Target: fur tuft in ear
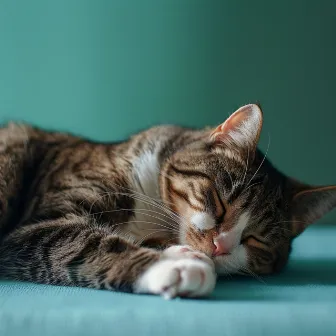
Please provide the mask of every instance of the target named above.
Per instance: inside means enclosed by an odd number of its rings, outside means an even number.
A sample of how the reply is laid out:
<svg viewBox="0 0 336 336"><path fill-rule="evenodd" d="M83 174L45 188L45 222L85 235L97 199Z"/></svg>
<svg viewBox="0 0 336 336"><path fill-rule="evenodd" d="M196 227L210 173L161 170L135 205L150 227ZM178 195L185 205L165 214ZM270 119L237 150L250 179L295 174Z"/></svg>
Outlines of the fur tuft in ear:
<svg viewBox="0 0 336 336"><path fill-rule="evenodd" d="M255 104L249 104L240 108L235 112L222 124L217 127L211 134L211 141L220 145L223 144L237 151L245 153L249 152L251 156L254 155L259 139L262 127L263 118L262 116L262 112L259 106Z"/></svg>
<svg viewBox="0 0 336 336"><path fill-rule="evenodd" d="M293 223L293 229L292 229L294 237L298 235L303 232L308 225L312 224L336 207L336 186L316 187L307 186L303 187L300 183L299 191L295 193L292 199L291 210L292 219Z"/></svg>

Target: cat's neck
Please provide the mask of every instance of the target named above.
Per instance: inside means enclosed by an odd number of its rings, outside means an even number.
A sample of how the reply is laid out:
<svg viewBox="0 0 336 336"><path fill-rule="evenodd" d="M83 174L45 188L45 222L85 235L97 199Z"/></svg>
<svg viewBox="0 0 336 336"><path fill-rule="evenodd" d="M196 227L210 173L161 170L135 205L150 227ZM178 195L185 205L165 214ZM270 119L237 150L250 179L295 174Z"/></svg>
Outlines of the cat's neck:
<svg viewBox="0 0 336 336"><path fill-rule="evenodd" d="M145 150L141 152L139 156L135 159L133 164L132 181L133 186L136 193L142 196L147 199L161 201L159 190L159 177L160 171L159 152L160 148L155 148L151 150Z"/></svg>
<svg viewBox="0 0 336 336"><path fill-rule="evenodd" d="M132 151L132 173L131 184L137 192L147 197L161 202L159 183L159 179L161 172L161 168L165 160L177 149L174 141L181 133L182 129L174 126L159 126L140 134L133 139L131 147L136 148L136 151Z"/></svg>
<svg viewBox="0 0 336 336"><path fill-rule="evenodd" d="M150 240L157 240L166 241L176 237L179 223L175 219L168 207L162 203L160 194L159 181L161 163L160 161L161 153L164 143L157 138L156 140L143 146L136 157L134 157L133 164L131 182L131 193L133 193L134 203L134 216L131 218L127 229L132 239L138 242Z"/></svg>

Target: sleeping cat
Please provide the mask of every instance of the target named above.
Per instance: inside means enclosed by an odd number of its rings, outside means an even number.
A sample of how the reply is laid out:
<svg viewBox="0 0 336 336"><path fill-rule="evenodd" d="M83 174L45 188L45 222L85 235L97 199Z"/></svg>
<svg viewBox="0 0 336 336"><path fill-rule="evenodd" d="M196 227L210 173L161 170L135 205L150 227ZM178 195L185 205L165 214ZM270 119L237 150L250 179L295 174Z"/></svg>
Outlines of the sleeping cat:
<svg viewBox="0 0 336 336"><path fill-rule="evenodd" d="M10 125L0 130L0 278L51 284L87 287L141 293L158 294L168 298L178 296L197 297L209 295L215 286L216 274L269 274L281 270L288 260L292 240L305 228L336 206L336 186L314 187L300 183L285 176L276 169L257 148L263 117L259 106L251 104L240 108L215 129L195 130L172 126L159 126L145 131L124 142L108 144L94 142L66 134L45 131L28 126Z"/></svg>

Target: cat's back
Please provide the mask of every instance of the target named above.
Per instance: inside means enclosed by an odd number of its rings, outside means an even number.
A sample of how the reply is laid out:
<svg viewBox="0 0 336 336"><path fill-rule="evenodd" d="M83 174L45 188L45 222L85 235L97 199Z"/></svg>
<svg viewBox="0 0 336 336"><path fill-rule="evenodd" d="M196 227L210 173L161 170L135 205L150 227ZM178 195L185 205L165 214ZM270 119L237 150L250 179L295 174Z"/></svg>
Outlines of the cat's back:
<svg viewBox="0 0 336 336"><path fill-rule="evenodd" d="M48 149L56 148L57 146L69 144L75 141L84 140L77 136L64 132L58 132L46 130L28 124L11 122L0 127L0 152L5 151L9 152L22 149L32 153L37 150L41 153L45 154Z"/></svg>
<svg viewBox="0 0 336 336"><path fill-rule="evenodd" d="M0 182L0 202L6 216L0 216L0 229L9 223L17 224L29 221L34 217L41 219L44 215L51 216L52 208L62 212L66 199L74 195L83 199L87 196L82 190L86 190L88 194L92 194L92 186L94 182L90 178L99 179L98 175L103 173L102 167L107 164L109 153L114 146L96 143L81 137L67 133L50 131L26 124L10 123L0 128L0 167L2 171L6 171L6 179Z"/></svg>

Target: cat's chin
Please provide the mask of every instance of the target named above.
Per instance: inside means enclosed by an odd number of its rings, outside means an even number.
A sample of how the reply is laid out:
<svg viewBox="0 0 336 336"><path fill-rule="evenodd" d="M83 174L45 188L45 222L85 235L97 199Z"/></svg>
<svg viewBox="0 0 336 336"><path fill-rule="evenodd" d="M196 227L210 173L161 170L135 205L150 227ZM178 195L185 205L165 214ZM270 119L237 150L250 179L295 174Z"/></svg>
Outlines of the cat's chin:
<svg viewBox="0 0 336 336"><path fill-rule="evenodd" d="M246 269L248 266L248 261L246 249L243 245L239 245L239 246L233 249L229 254L225 254L217 256L213 258L215 265L216 272L220 275L235 274L239 273L242 270Z"/></svg>

